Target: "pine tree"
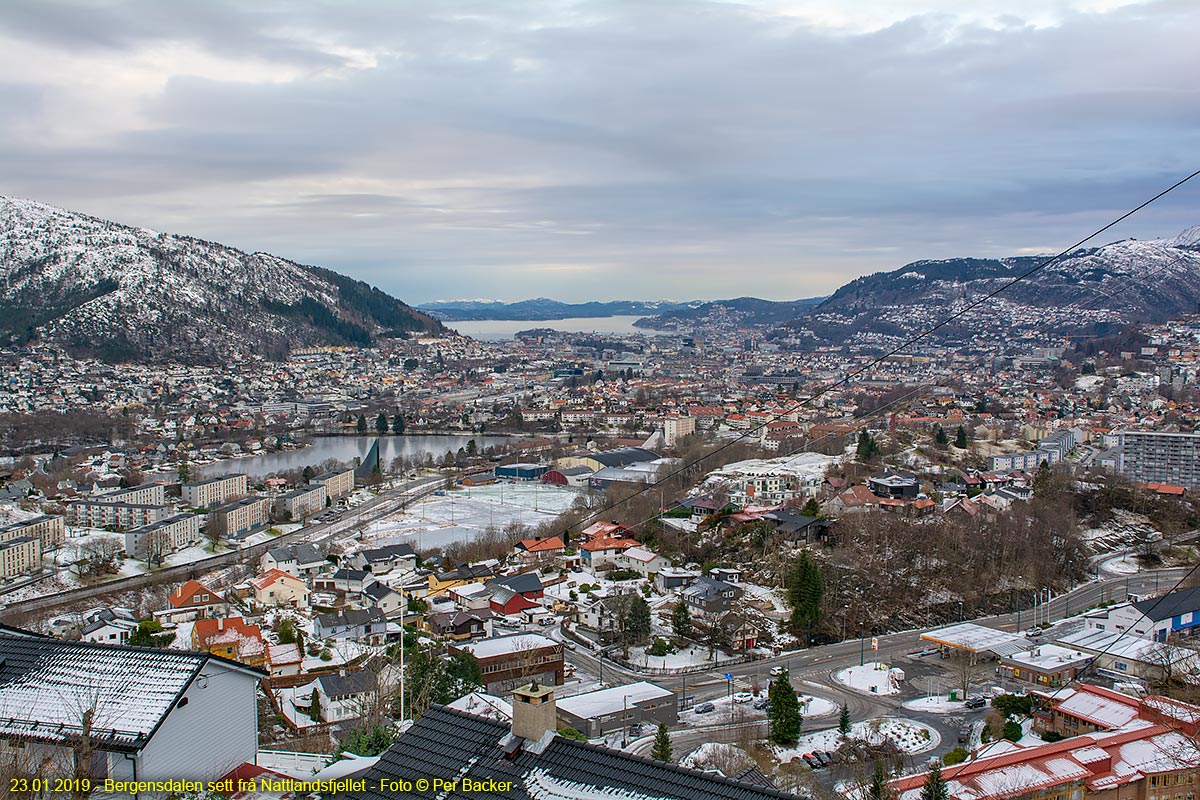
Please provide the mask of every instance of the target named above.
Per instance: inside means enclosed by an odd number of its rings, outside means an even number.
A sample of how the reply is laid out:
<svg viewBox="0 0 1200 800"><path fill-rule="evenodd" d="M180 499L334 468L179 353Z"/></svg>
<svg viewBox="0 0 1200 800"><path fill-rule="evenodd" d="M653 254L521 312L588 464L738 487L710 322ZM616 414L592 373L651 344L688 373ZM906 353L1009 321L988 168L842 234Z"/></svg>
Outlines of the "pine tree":
<svg viewBox="0 0 1200 800"><path fill-rule="evenodd" d="M864 429L860 434L858 440L856 454L857 459L861 462L866 462L879 453L879 448L873 437Z"/></svg>
<svg viewBox="0 0 1200 800"><path fill-rule="evenodd" d="M387 434L389 430L389 423L386 415L380 411L375 422L375 428L379 434Z"/></svg>
<svg viewBox="0 0 1200 800"><path fill-rule="evenodd" d="M356 429L359 434L365 434L367 431L367 423L365 415L359 414L356 424Z"/></svg>
<svg viewBox="0 0 1200 800"><path fill-rule="evenodd" d="M403 415L398 413L393 417L392 424L392 433L399 435L405 433L406 424Z"/></svg>
<svg viewBox="0 0 1200 800"><path fill-rule="evenodd" d="M851 718L848 706L844 701L841 707L838 728L840 735L848 737L851 731Z"/></svg>
<svg viewBox="0 0 1200 800"><path fill-rule="evenodd" d="M867 788L866 795L867 800L892 800L893 795L888 785L887 774L883 766L882 762L877 760L875 763L870 783Z"/></svg>
<svg viewBox="0 0 1200 800"><path fill-rule="evenodd" d="M963 426L960 425L957 430L955 438L955 447L961 449L968 449L969 444L966 432Z"/></svg>
<svg viewBox="0 0 1200 800"><path fill-rule="evenodd" d="M815 518L820 516L820 505L816 498L810 498L803 507L801 511L803 515Z"/></svg>
<svg viewBox="0 0 1200 800"><path fill-rule="evenodd" d="M686 639L691 637L692 633L692 624L689 610L686 604L682 601L677 603L672 613L672 628L676 637Z"/></svg>
<svg viewBox="0 0 1200 800"><path fill-rule="evenodd" d="M778 744L794 744L799 738L802 726L802 720L798 698L787 671L771 682L768 692L768 706L769 740Z"/></svg>
<svg viewBox="0 0 1200 800"><path fill-rule="evenodd" d="M320 697L318 690L314 688L311 695L310 711L309 713L311 720L318 723L322 722L322 711Z"/></svg>
<svg viewBox="0 0 1200 800"><path fill-rule="evenodd" d="M186 451L181 451L180 462L178 468L178 478L180 483L186 483L190 481L191 475Z"/></svg>
<svg viewBox="0 0 1200 800"><path fill-rule="evenodd" d="M672 755L672 747L667 726L664 722L660 722L653 747L651 753L651 758L660 761L669 762L673 760Z"/></svg>
<svg viewBox="0 0 1200 800"><path fill-rule="evenodd" d="M810 629L818 622L823 592L823 582L819 568L809 557L806 548L801 553L794 564L788 582L788 595L792 608L790 623L793 632L797 633L806 628Z"/></svg>
<svg viewBox="0 0 1200 800"><path fill-rule="evenodd" d="M639 594L635 594L629 602L627 613L628 617L625 627L626 636L629 642L636 643L643 641L649 637L651 632L651 615L649 607L644 598Z"/></svg>
<svg viewBox="0 0 1200 800"><path fill-rule="evenodd" d="M919 800L949 800L948 788L941 774L941 766L939 762L935 762L929 771L926 782L919 796Z"/></svg>
<svg viewBox="0 0 1200 800"><path fill-rule="evenodd" d="M935 435L934 437L937 447L944 448L949 445L949 438L944 429L939 424L935 426Z"/></svg>

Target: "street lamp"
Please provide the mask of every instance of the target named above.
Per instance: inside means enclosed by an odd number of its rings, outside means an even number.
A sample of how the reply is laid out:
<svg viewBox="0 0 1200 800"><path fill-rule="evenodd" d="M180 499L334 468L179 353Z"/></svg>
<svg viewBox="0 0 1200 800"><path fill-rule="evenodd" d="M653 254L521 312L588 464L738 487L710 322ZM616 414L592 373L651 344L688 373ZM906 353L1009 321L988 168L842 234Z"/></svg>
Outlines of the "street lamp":
<svg viewBox="0 0 1200 800"><path fill-rule="evenodd" d="M628 707L628 700L630 695L626 694L623 697L623 713L622 720L623 726L622 749L628 746Z"/></svg>
<svg viewBox="0 0 1200 800"><path fill-rule="evenodd" d="M848 616L849 604L844 604L843 619L842 642L846 639L847 618Z"/></svg>
<svg viewBox="0 0 1200 800"><path fill-rule="evenodd" d="M864 625L860 621L860 667L865 664L865 648Z"/></svg>

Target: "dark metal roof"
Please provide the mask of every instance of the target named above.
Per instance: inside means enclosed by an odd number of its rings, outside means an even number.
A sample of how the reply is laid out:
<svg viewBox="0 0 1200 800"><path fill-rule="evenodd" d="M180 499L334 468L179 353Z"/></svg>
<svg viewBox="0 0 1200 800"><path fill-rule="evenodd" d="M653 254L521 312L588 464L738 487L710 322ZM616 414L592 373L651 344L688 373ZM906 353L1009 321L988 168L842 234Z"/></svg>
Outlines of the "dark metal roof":
<svg viewBox="0 0 1200 800"><path fill-rule="evenodd" d="M488 586L504 586L518 593L534 592L543 590L543 584L537 572L528 572L515 575L496 578L488 582Z"/></svg>
<svg viewBox="0 0 1200 800"><path fill-rule="evenodd" d="M1200 610L1200 588L1171 592L1161 597L1144 600L1133 604L1134 608L1151 620L1160 621Z"/></svg>
<svg viewBox="0 0 1200 800"><path fill-rule="evenodd" d="M583 457L592 459L602 464L606 467L621 467L636 463L652 462L660 457L652 451L642 448L630 447L583 455Z"/></svg>
<svg viewBox="0 0 1200 800"><path fill-rule="evenodd" d="M761 800L765 798L793 798L797 796L748 782L717 776L555 735L539 753L526 741L513 758L506 757L504 744L509 738L509 724L435 705L401 736L365 776L367 790L347 794L356 800L378 800L398 798L428 798L429 792L379 792L379 779L401 778L415 782L419 779L457 781L461 779L511 781L512 789L487 795L518 800L635 796L668 800ZM445 800L477 800L480 793L458 790L445 794Z"/></svg>

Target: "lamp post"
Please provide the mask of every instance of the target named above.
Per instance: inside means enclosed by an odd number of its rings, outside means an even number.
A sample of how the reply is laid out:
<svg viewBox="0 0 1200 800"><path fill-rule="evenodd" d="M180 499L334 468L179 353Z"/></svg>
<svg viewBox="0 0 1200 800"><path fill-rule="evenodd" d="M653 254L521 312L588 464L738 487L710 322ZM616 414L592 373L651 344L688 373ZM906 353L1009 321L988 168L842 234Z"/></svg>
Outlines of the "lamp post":
<svg viewBox="0 0 1200 800"><path fill-rule="evenodd" d="M842 641L846 640L847 628L847 620L848 616L849 604L844 604L843 618Z"/></svg>
<svg viewBox="0 0 1200 800"><path fill-rule="evenodd" d="M864 625L860 622L860 667L865 664L865 648Z"/></svg>
<svg viewBox="0 0 1200 800"><path fill-rule="evenodd" d="M959 623L963 623L964 611L964 605L962 600L958 601L959 615Z"/></svg>
<svg viewBox="0 0 1200 800"><path fill-rule="evenodd" d="M623 725L622 748L628 747L628 731L629 727L628 722L628 701L629 695L627 694L623 696L623 712L622 721Z"/></svg>

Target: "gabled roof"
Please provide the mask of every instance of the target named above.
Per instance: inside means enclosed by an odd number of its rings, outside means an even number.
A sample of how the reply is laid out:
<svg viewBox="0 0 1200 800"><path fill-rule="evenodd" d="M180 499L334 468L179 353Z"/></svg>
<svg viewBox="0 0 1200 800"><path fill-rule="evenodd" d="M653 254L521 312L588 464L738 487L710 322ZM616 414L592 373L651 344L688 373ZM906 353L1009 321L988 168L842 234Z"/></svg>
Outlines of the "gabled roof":
<svg viewBox="0 0 1200 800"><path fill-rule="evenodd" d="M1156 622L1200 610L1200 588L1191 589L1171 592L1161 597L1144 600L1132 604L1133 608L1149 619Z"/></svg>
<svg viewBox="0 0 1200 800"><path fill-rule="evenodd" d="M518 543L517 548L526 552L534 553L565 549L565 545L560 536L552 536L544 539L526 539Z"/></svg>
<svg viewBox="0 0 1200 800"><path fill-rule="evenodd" d="M513 785L502 796L519 800L606 800L611 797L632 800L759 800L763 798L788 798L796 800L794 795L554 735L541 747L510 736L509 724L440 706L433 706L399 738L365 777L366 787L378 787L382 778L401 778L415 782L420 778L461 783L462 779L508 781ZM381 792L376 788L347 794L355 800L378 800L398 798L427 798L429 792ZM444 800L476 800L480 794L459 789L443 794Z"/></svg>
<svg viewBox="0 0 1200 800"><path fill-rule="evenodd" d="M304 583L299 578L277 568L271 568L258 577L251 580L251 584L257 589L263 589L281 580L294 581Z"/></svg>
<svg viewBox="0 0 1200 800"><path fill-rule="evenodd" d="M538 572L527 572L521 574L497 578L488 582L488 586L506 586L519 594L542 591L544 587Z"/></svg>
<svg viewBox="0 0 1200 800"><path fill-rule="evenodd" d="M63 641L0 625L0 737L67 744L80 738L83 710L95 708L92 734L99 750L136 752L145 746L200 670L211 664L261 677L263 672L204 653L82 642Z"/></svg>

